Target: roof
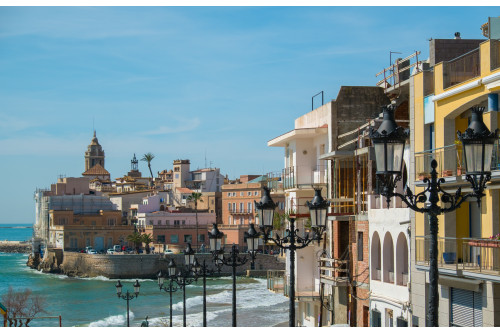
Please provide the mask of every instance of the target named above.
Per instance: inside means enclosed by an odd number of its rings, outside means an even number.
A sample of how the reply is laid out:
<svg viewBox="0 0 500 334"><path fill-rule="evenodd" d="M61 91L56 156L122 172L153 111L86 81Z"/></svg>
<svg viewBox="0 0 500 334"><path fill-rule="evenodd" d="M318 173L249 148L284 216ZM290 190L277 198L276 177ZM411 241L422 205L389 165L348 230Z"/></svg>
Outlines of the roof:
<svg viewBox="0 0 500 334"><path fill-rule="evenodd" d="M289 141L297 139L306 138L311 138L315 137L319 135L326 134L328 133L328 128L321 126L322 127L310 128L300 128L292 130L268 141L268 146L277 147L284 147Z"/></svg>
<svg viewBox="0 0 500 334"><path fill-rule="evenodd" d="M258 177L254 179L253 179L247 183L258 183L267 181L267 175L263 175Z"/></svg>
<svg viewBox="0 0 500 334"><path fill-rule="evenodd" d="M84 175L110 175L110 173L103 167L99 164L97 164L91 168L83 173L81 174Z"/></svg>
<svg viewBox="0 0 500 334"><path fill-rule="evenodd" d="M193 190L192 190L188 188L177 187L176 189L175 187L175 191L179 193L189 193L189 194L193 193Z"/></svg>

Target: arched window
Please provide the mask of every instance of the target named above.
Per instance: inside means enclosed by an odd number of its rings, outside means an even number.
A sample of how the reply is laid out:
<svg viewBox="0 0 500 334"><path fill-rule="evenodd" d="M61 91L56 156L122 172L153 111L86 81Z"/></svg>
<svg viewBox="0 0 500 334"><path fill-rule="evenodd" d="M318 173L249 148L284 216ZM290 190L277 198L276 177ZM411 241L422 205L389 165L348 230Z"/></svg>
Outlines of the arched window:
<svg viewBox="0 0 500 334"><path fill-rule="evenodd" d="M383 281L389 283L394 283L394 250L393 241L392 237L388 231L385 235L383 245Z"/></svg>
<svg viewBox="0 0 500 334"><path fill-rule="evenodd" d="M408 250L407 239L404 233L402 231L398 236L396 247L396 284L406 286L408 282Z"/></svg>
<svg viewBox="0 0 500 334"><path fill-rule="evenodd" d="M373 237L372 235L371 252L371 259L370 263L371 273L371 279L374 280L381 280L381 251L380 238L377 232L374 232Z"/></svg>

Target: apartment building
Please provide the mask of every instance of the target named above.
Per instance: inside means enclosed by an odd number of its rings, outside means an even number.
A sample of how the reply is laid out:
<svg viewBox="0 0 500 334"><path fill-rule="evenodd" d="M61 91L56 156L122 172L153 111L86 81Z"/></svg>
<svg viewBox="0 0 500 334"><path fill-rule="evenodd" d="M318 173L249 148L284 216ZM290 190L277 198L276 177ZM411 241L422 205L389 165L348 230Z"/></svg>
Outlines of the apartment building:
<svg viewBox="0 0 500 334"><path fill-rule="evenodd" d="M423 189L422 179L430 172L430 159L437 159L439 177L443 177L446 182L440 186L449 193L454 193L459 187L466 193L471 191L470 184L466 182L462 149L457 139L457 131L463 132L468 126L472 106L485 107L483 122L493 131L499 127L498 110L498 95L500 91L500 42L496 40L450 40L431 40L430 47L430 67L412 77L412 90L410 116L412 120L411 138L414 160L410 163L414 169L411 180L416 191ZM438 248L439 284L439 326L500 326L500 307L498 303L500 296L499 256L498 249L500 241L489 240L500 232L499 202L500 176L499 151L497 142L491 158L492 175L479 208L475 200L461 205L458 210L439 216ZM412 326L425 326L428 299L429 243L428 218L423 214L416 213L412 219L411 255L412 259L411 276Z"/></svg>
<svg viewBox="0 0 500 334"><path fill-rule="evenodd" d="M248 231L249 224L253 223L257 225L259 224L256 214L255 201L259 202L262 196L263 186L267 184L267 177L256 175L241 175L240 178L222 186L222 224L218 229L225 234L225 244L230 245L234 244L246 247L244 237L244 233ZM277 193L273 196L273 200L280 203L277 212L282 213L284 208L284 195L281 191L281 195Z"/></svg>

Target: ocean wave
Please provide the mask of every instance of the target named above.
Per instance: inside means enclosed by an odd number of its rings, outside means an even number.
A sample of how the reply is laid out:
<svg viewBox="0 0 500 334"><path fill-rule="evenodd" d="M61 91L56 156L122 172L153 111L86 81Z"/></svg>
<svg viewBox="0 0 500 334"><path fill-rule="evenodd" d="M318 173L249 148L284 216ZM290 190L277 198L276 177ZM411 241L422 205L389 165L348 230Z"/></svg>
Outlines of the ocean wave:
<svg viewBox="0 0 500 334"><path fill-rule="evenodd" d="M123 315L116 315L110 316L101 320L96 321L89 324L89 327L115 327L117 326L126 324L127 319L127 315L126 313ZM130 320L134 320L134 313L131 311L129 312Z"/></svg>
<svg viewBox="0 0 500 334"><path fill-rule="evenodd" d="M203 323L203 311L198 313L190 313L186 314L186 323L188 327L201 327ZM161 327L169 325L169 316L165 317L153 318L149 320L149 325L152 327ZM217 311L207 311L207 323L216 319L221 312L229 312L226 310L219 310ZM172 318L173 327L183 327L183 315L181 314L179 315L174 315Z"/></svg>

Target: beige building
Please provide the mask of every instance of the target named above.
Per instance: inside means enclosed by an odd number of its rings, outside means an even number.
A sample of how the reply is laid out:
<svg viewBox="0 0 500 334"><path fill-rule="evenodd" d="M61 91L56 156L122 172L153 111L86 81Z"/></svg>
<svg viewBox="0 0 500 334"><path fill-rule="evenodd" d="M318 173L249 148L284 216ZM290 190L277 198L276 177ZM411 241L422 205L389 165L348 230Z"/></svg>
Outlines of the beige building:
<svg viewBox="0 0 500 334"><path fill-rule="evenodd" d="M73 210L49 210L49 247L62 249L66 251L80 251L89 245L99 252L105 250L116 244L124 245L128 245L127 236L134 232L134 226L121 224L121 212L117 210L109 211L100 210L98 214L74 214Z"/></svg>

